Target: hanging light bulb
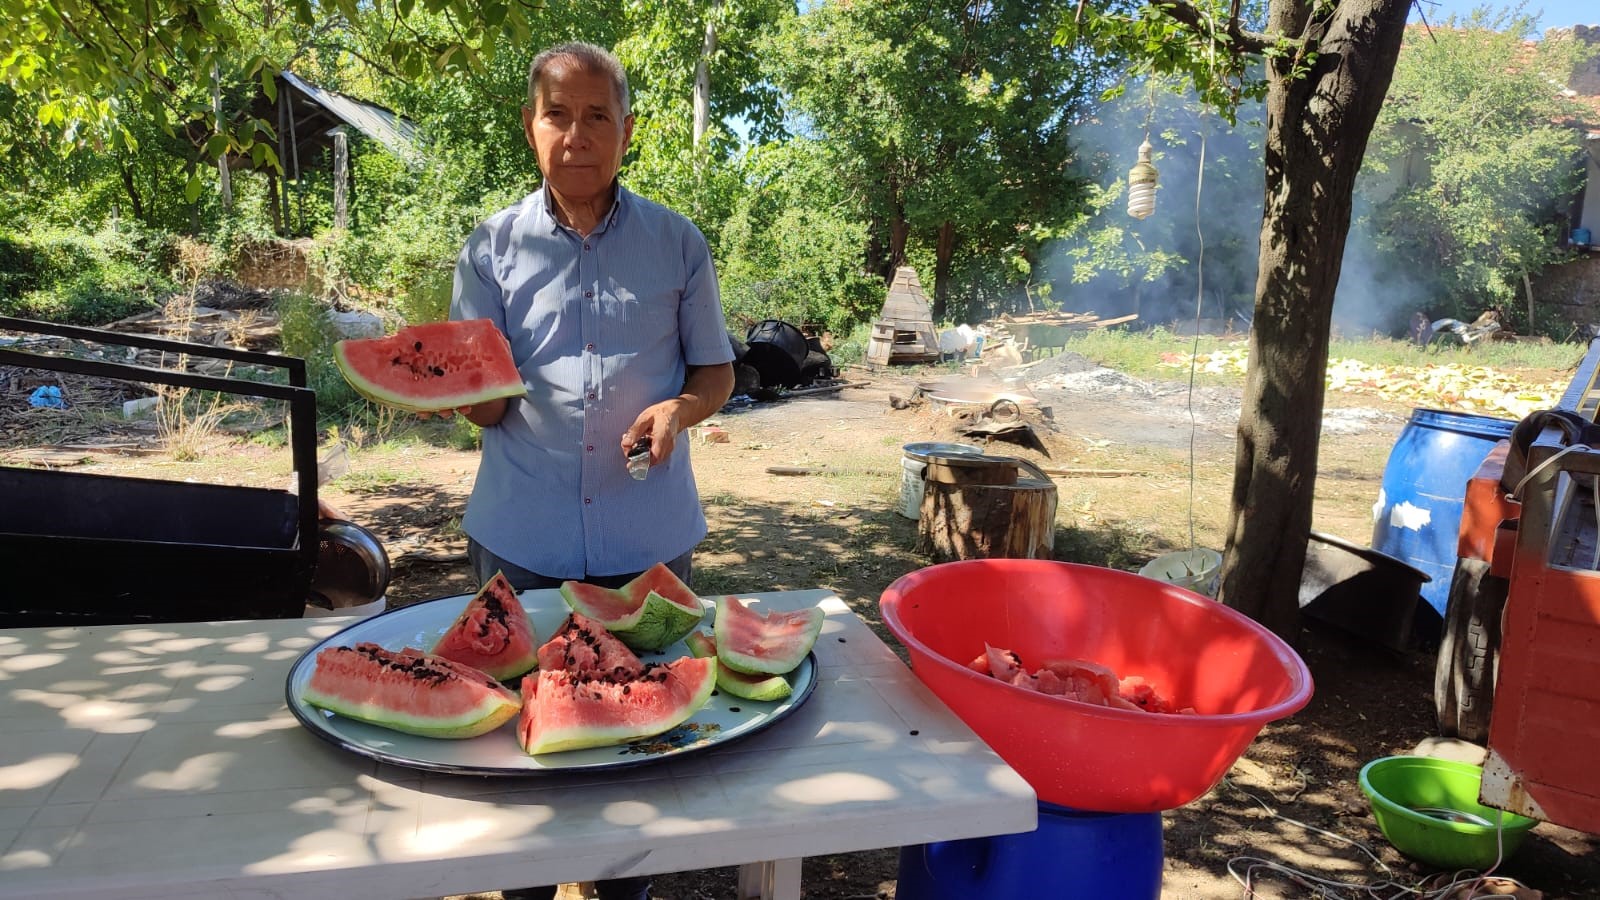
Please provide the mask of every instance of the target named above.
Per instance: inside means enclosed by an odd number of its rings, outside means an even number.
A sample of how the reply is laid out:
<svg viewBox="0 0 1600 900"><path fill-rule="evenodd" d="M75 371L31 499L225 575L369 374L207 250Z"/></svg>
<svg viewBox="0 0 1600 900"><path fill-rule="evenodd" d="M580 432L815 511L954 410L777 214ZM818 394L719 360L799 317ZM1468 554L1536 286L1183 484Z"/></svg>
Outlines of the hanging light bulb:
<svg viewBox="0 0 1600 900"><path fill-rule="evenodd" d="M1138 149L1138 161L1130 170L1128 176L1129 189L1127 211L1130 216L1142 220L1151 215L1154 211L1158 172L1151 162L1152 146L1147 138Z"/></svg>

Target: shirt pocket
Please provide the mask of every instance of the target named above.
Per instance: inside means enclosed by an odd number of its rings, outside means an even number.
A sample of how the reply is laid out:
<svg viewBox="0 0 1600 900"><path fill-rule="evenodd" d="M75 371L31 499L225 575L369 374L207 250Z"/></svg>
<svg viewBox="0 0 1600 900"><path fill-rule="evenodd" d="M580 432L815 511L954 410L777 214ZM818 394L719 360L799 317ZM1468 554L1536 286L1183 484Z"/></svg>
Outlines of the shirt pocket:
<svg viewBox="0 0 1600 900"><path fill-rule="evenodd" d="M604 291L603 300L605 307L601 310L608 320L615 322L625 333L638 335L642 332L656 335L676 333L680 292L675 289L640 289L613 283Z"/></svg>

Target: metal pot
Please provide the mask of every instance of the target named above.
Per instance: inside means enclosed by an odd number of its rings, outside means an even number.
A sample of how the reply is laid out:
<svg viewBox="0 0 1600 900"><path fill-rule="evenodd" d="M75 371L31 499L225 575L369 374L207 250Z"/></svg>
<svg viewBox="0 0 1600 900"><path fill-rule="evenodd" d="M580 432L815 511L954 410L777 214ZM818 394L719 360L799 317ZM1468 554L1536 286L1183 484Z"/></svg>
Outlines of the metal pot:
<svg viewBox="0 0 1600 900"><path fill-rule="evenodd" d="M383 597L391 577L390 561L382 544L374 534L353 522L333 519L320 524L318 558L307 601L310 605L328 609L343 609L370 604Z"/></svg>

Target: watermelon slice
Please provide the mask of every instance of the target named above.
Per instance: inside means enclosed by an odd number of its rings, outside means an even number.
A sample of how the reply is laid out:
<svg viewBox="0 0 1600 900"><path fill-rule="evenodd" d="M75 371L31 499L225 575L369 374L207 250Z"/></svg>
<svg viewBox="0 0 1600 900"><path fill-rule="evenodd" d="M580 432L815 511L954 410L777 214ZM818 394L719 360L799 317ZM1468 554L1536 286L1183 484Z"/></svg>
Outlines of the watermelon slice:
<svg viewBox="0 0 1600 900"><path fill-rule="evenodd" d="M541 669L554 671L565 670L580 675L605 676L617 679L635 679L643 672L643 663L618 639L597 623L578 613L572 613L552 638L538 649L538 664Z"/></svg>
<svg viewBox="0 0 1600 900"><path fill-rule="evenodd" d="M357 392L377 403L415 412L433 412L478 404L495 398L523 396L527 392L505 336L487 319L417 324L382 338L337 341L333 355L343 375Z"/></svg>
<svg viewBox="0 0 1600 900"><path fill-rule="evenodd" d="M498 572L481 588L431 650L434 655L478 669L501 681L509 681L533 669L538 663L533 627L512 586L502 573Z"/></svg>
<svg viewBox="0 0 1600 900"><path fill-rule="evenodd" d="M791 612L768 611L765 616L747 608L742 601L730 596L718 599L714 623L718 659L732 670L749 674L783 675L797 667L810 652L820 632L825 616L821 608L813 607Z"/></svg>
<svg viewBox="0 0 1600 900"><path fill-rule="evenodd" d="M516 716L521 705L517 695L481 671L408 647L396 653L373 643L359 643L352 647L329 647L319 651L303 696L308 704L353 719L415 735L440 738L471 738L493 730Z"/></svg>
<svg viewBox="0 0 1600 900"><path fill-rule="evenodd" d="M709 699L716 684L714 660L687 658L646 666L637 679L621 680L591 677L563 670L542 670L524 677L522 688L523 704L516 735L522 748L531 755L620 744L666 732L692 717Z"/></svg>
<svg viewBox="0 0 1600 900"><path fill-rule="evenodd" d="M792 687L783 675L753 675L735 671L719 660L717 666L716 685L721 689L734 696L755 701L776 701L785 699L792 694ZM713 637L699 631L693 631L684 640L692 656L699 658L713 658L717 656L717 648Z"/></svg>
<svg viewBox="0 0 1600 900"><path fill-rule="evenodd" d="M598 623L632 649L639 652L659 652L683 638L699 624L706 609L697 596L662 563L658 563L619 589L609 589L574 581L566 581L560 587L561 595L572 609Z"/></svg>

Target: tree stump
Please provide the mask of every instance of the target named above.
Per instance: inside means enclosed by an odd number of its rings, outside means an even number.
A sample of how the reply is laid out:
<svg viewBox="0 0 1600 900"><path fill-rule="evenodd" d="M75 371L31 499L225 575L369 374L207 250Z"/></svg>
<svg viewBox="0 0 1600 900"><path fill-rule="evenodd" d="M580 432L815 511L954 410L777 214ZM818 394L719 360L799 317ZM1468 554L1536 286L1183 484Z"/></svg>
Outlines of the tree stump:
<svg viewBox="0 0 1600 900"><path fill-rule="evenodd" d="M919 515L919 551L942 561L982 558L1052 558L1057 500L1056 486L1043 472L1027 461L1009 457L981 456L942 456L930 453ZM1029 470L1029 477L1019 477L1018 468Z"/></svg>

